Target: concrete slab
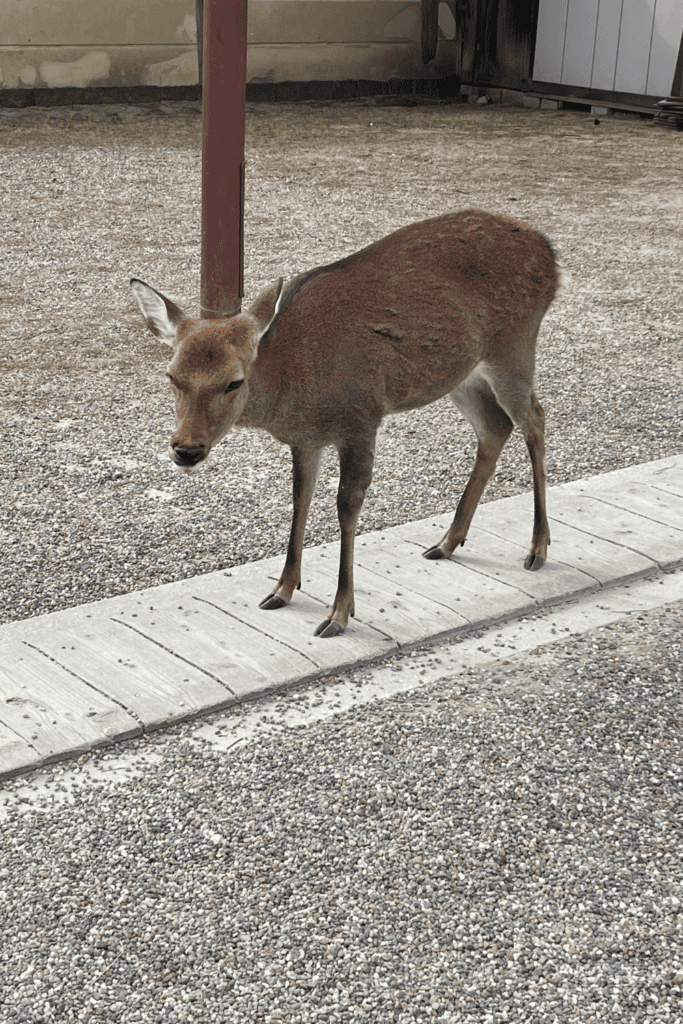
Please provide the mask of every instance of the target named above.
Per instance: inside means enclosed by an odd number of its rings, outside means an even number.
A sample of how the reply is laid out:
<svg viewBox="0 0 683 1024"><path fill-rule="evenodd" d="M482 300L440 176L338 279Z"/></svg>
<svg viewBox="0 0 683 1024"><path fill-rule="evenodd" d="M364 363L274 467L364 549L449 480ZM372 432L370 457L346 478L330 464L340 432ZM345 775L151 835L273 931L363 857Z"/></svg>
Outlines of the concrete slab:
<svg viewBox="0 0 683 1024"><path fill-rule="evenodd" d="M647 574L683 565L683 458L679 456L550 489L548 502L553 542L547 564L535 574L523 569L533 521L533 497L528 493L481 506L466 546L448 560L427 561L419 553L439 540L450 522L451 513L356 538L356 617L341 637L323 640L312 635L325 616L336 591L339 544L329 544L305 551L301 589L287 608L264 612L257 605L278 580L283 560L274 558L0 627L0 779L177 721L391 655L402 648L460 634L514 618L535 617L541 606L556 605L600 589L618 587ZM520 621L517 628L533 630L537 627Z"/></svg>

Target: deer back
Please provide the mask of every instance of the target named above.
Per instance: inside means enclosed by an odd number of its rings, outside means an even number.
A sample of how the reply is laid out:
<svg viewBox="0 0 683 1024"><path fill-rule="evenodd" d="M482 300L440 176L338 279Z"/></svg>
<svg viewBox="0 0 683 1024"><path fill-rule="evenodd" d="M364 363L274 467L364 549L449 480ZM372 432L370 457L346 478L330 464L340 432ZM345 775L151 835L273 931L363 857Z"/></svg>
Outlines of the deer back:
<svg viewBox="0 0 683 1024"><path fill-rule="evenodd" d="M353 422L379 421L383 415L422 406L450 392L480 361L488 359L503 334L508 341L516 326L539 321L552 300L557 282L552 246L541 234L511 220L477 211L463 211L412 224L335 263L315 269L288 282L281 295L275 317L261 340L250 380L252 410L245 410L246 419L269 420L268 430L290 445L293 424L305 420L311 432L348 432Z"/></svg>

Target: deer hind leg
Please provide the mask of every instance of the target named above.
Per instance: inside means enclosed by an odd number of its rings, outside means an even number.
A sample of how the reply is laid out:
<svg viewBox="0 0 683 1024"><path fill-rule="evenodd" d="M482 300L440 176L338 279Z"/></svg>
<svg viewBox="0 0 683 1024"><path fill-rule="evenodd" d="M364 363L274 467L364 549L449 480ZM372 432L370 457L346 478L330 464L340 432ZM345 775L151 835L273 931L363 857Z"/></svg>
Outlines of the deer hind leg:
<svg viewBox="0 0 683 1024"><path fill-rule="evenodd" d="M317 628L314 635L327 638L337 636L342 633L348 624L349 617L355 614L353 572L354 537L364 498L371 481L374 457L375 434L370 438L340 447L340 480L337 497L337 505L341 534L341 544L338 586L333 605L328 617Z"/></svg>
<svg viewBox="0 0 683 1024"><path fill-rule="evenodd" d="M550 537L546 508L547 467L545 449L545 413L532 387L534 346L538 325L528 332L525 340L530 343L525 346L515 345L516 337L509 338L509 344L500 346L501 353L516 351L516 362L511 366L501 362L482 363L476 371L488 384L498 406L513 424L520 427L528 449L532 467L534 491L534 525L530 550L525 560L524 567L529 570L539 570L546 560Z"/></svg>
<svg viewBox="0 0 683 1024"><path fill-rule="evenodd" d="M451 526L440 542L422 554L427 559L449 558L456 547L464 545L473 516L482 495L494 472L500 454L513 429L513 421L498 402L490 385L477 369L451 393L452 400L461 413L471 424L477 436L478 448L474 466L467 484L460 500Z"/></svg>
<svg viewBox="0 0 683 1024"><path fill-rule="evenodd" d="M547 549L550 543L550 534L546 506L547 465L545 449L545 413L534 391L531 391L525 415L519 422L529 453L532 466L534 491L534 523L530 550L525 560L524 567L530 570L538 570L545 563L547 556Z"/></svg>
<svg viewBox="0 0 683 1024"><path fill-rule="evenodd" d="M293 516L285 564L282 574L273 592L259 603L259 607L266 610L279 609L290 602L295 589L300 589L302 549L307 519L320 465L322 449L298 449L292 448L293 470Z"/></svg>
<svg viewBox="0 0 683 1024"><path fill-rule="evenodd" d="M517 350L517 363L512 367L492 362L483 366L482 370L499 404L522 433L527 446L532 467L534 494L534 522L531 546L523 567L529 570L539 570L546 561L550 537L546 508L547 466L545 448L545 416L544 411L533 389L533 354L538 325L527 334L526 340L533 343Z"/></svg>

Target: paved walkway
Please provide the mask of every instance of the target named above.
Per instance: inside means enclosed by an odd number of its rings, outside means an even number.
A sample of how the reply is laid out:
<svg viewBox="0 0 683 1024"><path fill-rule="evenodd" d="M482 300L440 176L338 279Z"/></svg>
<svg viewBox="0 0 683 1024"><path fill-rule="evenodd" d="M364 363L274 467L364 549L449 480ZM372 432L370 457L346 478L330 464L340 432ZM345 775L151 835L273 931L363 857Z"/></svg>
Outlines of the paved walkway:
<svg viewBox="0 0 683 1024"><path fill-rule="evenodd" d="M481 505L466 545L451 561L426 561L418 555L438 540L451 520L450 513L356 538L356 617L341 637L323 640L311 634L325 614L336 587L338 543L305 550L302 589L288 608L265 613L257 606L281 571L281 556L0 627L0 779L175 722L388 655L404 647L452 636L519 616L639 577L683 564L683 455L552 488L548 496L552 540L549 560L539 573L522 569L534 519L531 493Z"/></svg>

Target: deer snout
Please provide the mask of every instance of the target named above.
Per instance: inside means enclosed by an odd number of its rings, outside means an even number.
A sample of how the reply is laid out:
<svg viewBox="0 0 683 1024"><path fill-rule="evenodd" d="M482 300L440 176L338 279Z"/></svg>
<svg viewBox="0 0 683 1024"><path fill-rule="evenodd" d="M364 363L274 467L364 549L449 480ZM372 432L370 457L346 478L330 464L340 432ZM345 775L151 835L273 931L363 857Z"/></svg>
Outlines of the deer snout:
<svg viewBox="0 0 683 1024"><path fill-rule="evenodd" d="M173 443L171 447L171 456L173 460L178 466L185 467L194 467L206 457L206 445L183 445L179 443Z"/></svg>

